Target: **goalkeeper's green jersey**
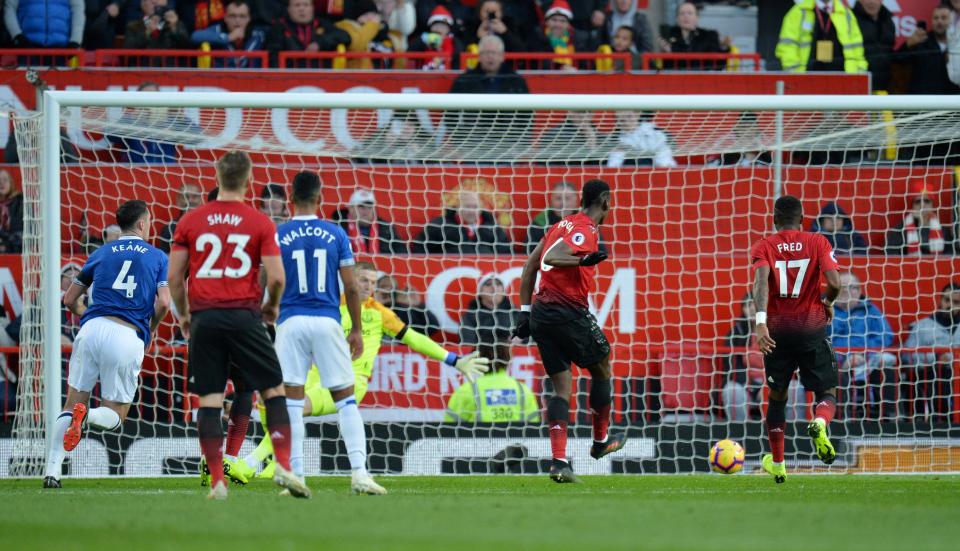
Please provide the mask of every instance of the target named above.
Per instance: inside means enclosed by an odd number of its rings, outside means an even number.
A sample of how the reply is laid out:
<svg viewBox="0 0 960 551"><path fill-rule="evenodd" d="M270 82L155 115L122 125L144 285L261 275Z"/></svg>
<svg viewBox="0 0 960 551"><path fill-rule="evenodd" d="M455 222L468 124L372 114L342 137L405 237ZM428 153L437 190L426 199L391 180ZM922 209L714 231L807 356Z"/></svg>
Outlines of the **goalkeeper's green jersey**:
<svg viewBox="0 0 960 551"><path fill-rule="evenodd" d="M441 362L447 358L448 352L428 337L408 328L391 309L376 301L372 296L361 303L361 328L364 350L361 356L353 362L353 368L356 375L363 375L369 379L371 377L375 359L379 352L384 335L395 338L415 351ZM341 318L345 336L352 329L352 321L343 297L341 297Z"/></svg>

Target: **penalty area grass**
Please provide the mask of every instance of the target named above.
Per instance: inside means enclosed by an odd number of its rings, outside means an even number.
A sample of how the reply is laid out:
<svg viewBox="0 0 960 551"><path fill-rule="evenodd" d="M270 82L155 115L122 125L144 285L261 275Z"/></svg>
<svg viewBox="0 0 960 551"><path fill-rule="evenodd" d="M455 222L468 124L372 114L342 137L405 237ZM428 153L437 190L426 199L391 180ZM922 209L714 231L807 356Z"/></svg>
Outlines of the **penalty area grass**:
<svg viewBox="0 0 960 551"><path fill-rule="evenodd" d="M960 544L960 476L791 475L786 484L776 485L769 477L744 475L642 476L584 476L580 484L558 485L543 476L377 477L390 492L389 496L351 496L347 477L317 477L307 480L315 495L310 501L281 497L271 482L257 479L245 487L231 486L227 502L208 502L196 478L64 480L61 490L41 490L41 480L0 480L0 549L214 549L271 551L285 549L361 550L374 549L514 551L520 549L637 550L761 549L775 551L822 549L853 550L956 550Z"/></svg>

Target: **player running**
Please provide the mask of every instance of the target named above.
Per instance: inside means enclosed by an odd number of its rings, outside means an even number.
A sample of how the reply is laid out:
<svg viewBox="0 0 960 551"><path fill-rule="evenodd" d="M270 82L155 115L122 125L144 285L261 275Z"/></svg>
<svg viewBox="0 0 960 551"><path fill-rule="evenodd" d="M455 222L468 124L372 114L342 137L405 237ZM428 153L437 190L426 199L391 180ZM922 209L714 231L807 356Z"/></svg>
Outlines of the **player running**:
<svg viewBox="0 0 960 551"><path fill-rule="evenodd" d="M81 317L81 328L74 342L69 365L68 390L63 411L55 422L48 452L43 488L61 488L60 480L65 452L74 450L82 436L84 423L108 431L118 430L125 419L135 394L144 353L153 333L170 307L170 292L167 286L168 258L163 252L147 243L151 226L151 215L144 201L134 200L123 203L116 212L116 221L122 232L118 240L100 247L89 258L64 295L63 302L73 313ZM88 410L86 405L99 378L102 406ZM90 305L86 306L80 299L92 286Z"/></svg>
<svg viewBox="0 0 960 551"><path fill-rule="evenodd" d="M565 218L551 227L527 260L522 271L520 289L521 315L513 334L522 339L532 336L536 342L546 372L553 383L554 393L548 400L547 417L553 460L550 470L550 478L559 483L578 482L566 454L567 430L572 382L570 367L571 362L588 371L592 379L589 398L593 421L593 445L589 454L596 459L621 449L627 440L625 435L608 434L608 429L612 397L611 391L610 345L588 308L588 296L594 287L595 265L608 258L606 253L598 250L599 234L598 227L609 214L611 198L609 184L595 178L584 185L581 201L581 211ZM531 304L538 269L541 277L535 301Z"/></svg>
<svg viewBox="0 0 960 551"><path fill-rule="evenodd" d="M192 391L201 397L196 417L201 449L210 471L210 499L227 499L222 459L223 434L220 415L227 377L241 378L244 389L259 391L269 415L269 430L274 439L278 464L273 480L296 497L310 497L310 489L290 471L290 425L278 359L263 323L276 320L285 281L274 226L270 219L245 202L250 182L252 163L246 152L234 151L223 155L216 163L219 197L182 216L176 228L170 260L170 284L172 297L179 313L181 332L189 341L189 377ZM259 280L261 261L266 272L267 300L261 305L263 293ZM189 302L184 280L189 269Z"/></svg>
<svg viewBox="0 0 960 551"><path fill-rule="evenodd" d="M377 280L377 268L369 262L359 262L353 266L361 299L361 330L363 341L363 354L353 361L354 393L357 402L361 403L366 394L376 358L385 335L398 340L416 352L454 367L471 379L488 371L490 361L486 358L479 357L477 352L462 357L448 351L428 337L405 325L393 311L373 298ZM323 386L318 370L314 367L308 372L304 388L304 416L321 416L336 413L335 401L328 389ZM272 452L269 436L265 436L256 449L233 469L249 479ZM344 332L349 333L353 326L345 301L341 298L340 313ZM270 474L274 463L270 462L261 475Z"/></svg>
<svg viewBox="0 0 960 551"><path fill-rule="evenodd" d="M837 455L827 435L827 427L835 414L838 377L836 357L826 333L834 315L833 304L840 291L840 279L837 262L831 245L821 234L805 232L802 228L803 215L801 202L793 196L783 196L776 201L774 208L774 224L778 232L759 241L751 248L751 261L755 271L753 294L756 306L756 333L758 346L764 354L765 372L769 395L766 423L771 452L762 456L762 466L779 484L786 481L786 470L784 461L785 415L788 385L798 368L803 388L816 394L815 420L807 426L820 460L830 465ZM826 297L821 299L820 273L824 275L827 283Z"/></svg>

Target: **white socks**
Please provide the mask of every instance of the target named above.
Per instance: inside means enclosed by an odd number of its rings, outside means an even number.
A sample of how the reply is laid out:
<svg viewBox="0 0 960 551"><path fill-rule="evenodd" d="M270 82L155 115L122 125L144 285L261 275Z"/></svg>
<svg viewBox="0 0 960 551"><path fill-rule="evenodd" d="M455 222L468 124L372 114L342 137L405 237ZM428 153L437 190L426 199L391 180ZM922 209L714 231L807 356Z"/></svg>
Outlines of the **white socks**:
<svg viewBox="0 0 960 551"><path fill-rule="evenodd" d="M120 416L113 410L107 407L97 407L89 410L87 415L86 422L91 425L100 429L109 431L113 431L119 428L121 423Z"/></svg>
<svg viewBox="0 0 960 551"><path fill-rule="evenodd" d="M58 480L61 478L62 464L66 454L63 444L64 435L72 422L73 418L72 412L67 411L60 414L56 420L53 429L54 433L53 438L49 445L47 457L48 459L45 476L52 476Z"/></svg>
<svg viewBox="0 0 960 551"><path fill-rule="evenodd" d="M366 438L364 425L354 396L350 396L335 403L339 416L339 427L348 455L351 467L354 472L366 473Z"/></svg>
<svg viewBox="0 0 960 551"><path fill-rule="evenodd" d="M304 399L297 400L286 397L286 405L289 419L291 439L290 446L290 462L291 468L294 474L299 477L303 477L304 473L303 464L303 446L305 434L305 429L303 417Z"/></svg>

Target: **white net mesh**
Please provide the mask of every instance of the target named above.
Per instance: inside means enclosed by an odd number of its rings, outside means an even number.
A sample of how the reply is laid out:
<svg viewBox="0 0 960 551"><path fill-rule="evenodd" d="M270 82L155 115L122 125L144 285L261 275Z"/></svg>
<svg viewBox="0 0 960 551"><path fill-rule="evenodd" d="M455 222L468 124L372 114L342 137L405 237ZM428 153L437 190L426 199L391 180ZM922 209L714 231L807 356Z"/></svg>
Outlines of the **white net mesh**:
<svg viewBox="0 0 960 551"><path fill-rule="evenodd" d="M727 436L744 443L750 468L767 447L761 421L765 392L742 306L751 278L747 253L751 244L770 232L772 202L779 191L802 198L806 225L833 226L842 269L855 275L862 293L881 314L863 322L851 321L834 336L841 372L840 406L832 430L840 457L830 471L957 471L960 441L951 346L960 342L910 330L915 321L935 323L942 289L960 269L953 257L955 213L954 172L960 136L960 112L784 111L781 121L783 168L776 166L778 115L771 111L445 112L441 110L184 108L69 108L62 115L67 136L100 144L94 158L62 158L62 249L65 262L81 262L108 229L118 203L135 197L150 202L161 247L164 229L215 186L212 160L226 149L247 149L255 160L253 203L282 219L285 202L260 199L264 191L286 190L298 170L318 170L324 183L322 215L337 218L355 235L368 231L351 199L359 188L372 193L380 223L358 254L384 272L376 296L412 326L457 352L473 349L465 324L482 278L497 273L511 305L483 335L506 335L517 300L519 272L535 233L556 220L553 209L571 208L564 183L573 189L573 205L582 182L599 176L613 187L613 214L600 231L612 259L600 266L593 310L613 345L614 425L630 432L631 442L622 454L597 462L589 458L588 376L576 377L570 454L579 473L708 471L708 445ZM542 472L550 455L546 430L538 423L445 423L445 408L462 381L455 371L386 338L361 405L370 442L370 466L375 472L418 473ZM199 455L192 423L193 398L186 393L185 347L168 318L146 360L136 403L121 435L92 431L67 469L72 475L191 473ZM43 438L39 316L24 334L17 442ZM311 419L306 450L306 474L349 469L333 416ZM798 387L791 390L787 451L792 465L819 465L803 429L812 398ZM509 370L544 406L547 389L535 347L514 344ZM39 263L38 206L28 197L25 243L25 304L37 305ZM37 125L18 123L21 159L37 159ZM477 196L484 224L467 229L456 225L475 214L460 201ZM24 190L35 198L40 184L35 164L24 163ZM843 296L853 318L868 303ZM915 197L927 223L909 223ZM253 428L246 453L263 431ZM483 411L487 394L472 401Z"/></svg>

